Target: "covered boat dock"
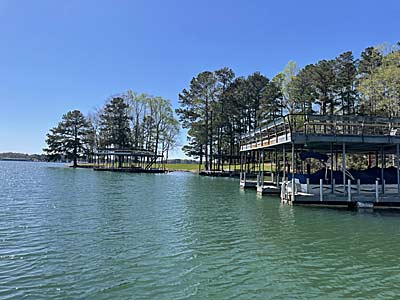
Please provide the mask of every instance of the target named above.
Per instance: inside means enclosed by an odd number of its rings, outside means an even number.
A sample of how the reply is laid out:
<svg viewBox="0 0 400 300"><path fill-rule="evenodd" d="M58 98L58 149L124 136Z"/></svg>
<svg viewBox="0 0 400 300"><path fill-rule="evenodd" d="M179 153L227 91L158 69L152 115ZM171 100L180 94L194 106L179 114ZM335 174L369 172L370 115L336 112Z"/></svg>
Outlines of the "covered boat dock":
<svg viewBox="0 0 400 300"><path fill-rule="evenodd" d="M260 194L279 194L284 202L295 204L380 207L400 207L400 179L399 156L400 134L400 118L389 118L353 115L336 115L332 116L312 115L287 115L249 132L241 137L241 161L240 184L242 188L255 187ZM356 169L349 168L349 164L354 156L361 158L362 169ZM267 181L265 169L271 163ZM311 158L315 158L313 164L309 163ZM317 169L314 173L310 172L312 168ZM249 180L252 176L255 180Z"/></svg>
<svg viewBox="0 0 400 300"><path fill-rule="evenodd" d="M152 151L141 149L128 149L106 148L104 149L99 149L94 152L92 159L94 163L93 169L97 171L115 171L119 172L142 173L166 173L165 162L163 159L163 155L156 154Z"/></svg>

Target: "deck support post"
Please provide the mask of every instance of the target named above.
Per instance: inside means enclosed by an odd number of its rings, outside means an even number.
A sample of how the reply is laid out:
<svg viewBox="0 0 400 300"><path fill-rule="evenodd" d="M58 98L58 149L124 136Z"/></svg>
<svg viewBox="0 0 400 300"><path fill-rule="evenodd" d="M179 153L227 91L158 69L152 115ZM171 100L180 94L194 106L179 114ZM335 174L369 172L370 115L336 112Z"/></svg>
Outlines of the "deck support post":
<svg viewBox="0 0 400 300"><path fill-rule="evenodd" d="M283 144L283 151L282 149L283 153L283 181L287 180L286 179L286 155L285 148L285 144Z"/></svg>
<svg viewBox="0 0 400 300"><path fill-rule="evenodd" d="M240 176L240 180L242 180L242 161L243 153L240 153L240 171L239 172Z"/></svg>
<svg viewBox="0 0 400 300"><path fill-rule="evenodd" d="M348 179L348 201L351 202L351 181L352 180Z"/></svg>
<svg viewBox="0 0 400 300"><path fill-rule="evenodd" d="M398 143L396 146L397 165L397 185L398 193L400 193L400 146Z"/></svg>
<svg viewBox="0 0 400 300"><path fill-rule="evenodd" d="M292 174L292 180L291 184L292 190L292 199L290 200L294 201L295 199L295 144L292 142Z"/></svg>
<svg viewBox="0 0 400 300"><path fill-rule="evenodd" d="M360 194L360 179L357 179L357 194Z"/></svg>
<svg viewBox="0 0 400 300"><path fill-rule="evenodd" d="M382 190L382 194L386 193L385 192L385 185L384 176L385 160L385 156L384 147L382 144L381 151L381 174Z"/></svg>
<svg viewBox="0 0 400 300"><path fill-rule="evenodd" d="M335 192L336 180L337 179L333 178L332 188L332 192L334 195Z"/></svg>
<svg viewBox="0 0 400 300"><path fill-rule="evenodd" d="M334 156L333 151L333 143L331 143L330 146L331 157L329 158L331 158L330 173L331 190L332 195L334 193L333 172L333 163L334 159L333 154Z"/></svg>
<svg viewBox="0 0 400 300"><path fill-rule="evenodd" d="M375 182L375 197L377 203L379 200L379 182L377 179Z"/></svg>
<svg viewBox="0 0 400 300"><path fill-rule="evenodd" d="M280 176L278 172L277 174L276 178L277 176L276 185L279 190L279 184Z"/></svg>
<svg viewBox="0 0 400 300"><path fill-rule="evenodd" d="M310 191L310 179L308 178L306 178L306 191L309 195Z"/></svg>
<svg viewBox="0 0 400 300"><path fill-rule="evenodd" d="M271 150L270 152L270 156L269 154L270 162L270 167L271 181L274 182L274 181L273 166L272 168L273 164L273 156Z"/></svg>
<svg viewBox="0 0 400 300"><path fill-rule="evenodd" d="M278 161L277 148L275 148L275 156L274 154L275 158L274 156L275 166L275 171L276 185L278 186L279 179L278 172Z"/></svg>
<svg viewBox="0 0 400 300"><path fill-rule="evenodd" d="M262 151L261 154L261 164L262 162L261 171L262 169L261 174L261 178L262 182L261 185L263 188L264 184L264 155L265 157L264 149L260 150Z"/></svg>
<svg viewBox="0 0 400 300"><path fill-rule="evenodd" d="M346 150L345 143L343 143L342 148L342 163L343 181L343 191L345 197L346 191Z"/></svg>
<svg viewBox="0 0 400 300"><path fill-rule="evenodd" d="M245 152L243 156L244 158L244 165L243 174L243 178L244 186L246 186L246 180L247 164L247 152Z"/></svg>
<svg viewBox="0 0 400 300"><path fill-rule="evenodd" d="M323 199L323 179L320 179L320 189L319 187L320 195L320 200L322 203Z"/></svg>

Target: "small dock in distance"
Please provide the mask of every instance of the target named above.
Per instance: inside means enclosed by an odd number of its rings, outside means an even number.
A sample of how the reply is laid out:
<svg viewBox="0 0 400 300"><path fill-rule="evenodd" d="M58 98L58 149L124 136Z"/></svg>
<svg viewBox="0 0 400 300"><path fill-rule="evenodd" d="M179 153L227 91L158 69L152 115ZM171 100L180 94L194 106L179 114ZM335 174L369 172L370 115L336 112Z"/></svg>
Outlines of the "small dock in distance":
<svg viewBox="0 0 400 300"><path fill-rule="evenodd" d="M94 153L92 158L93 164L93 170L98 171L125 172L123 173L147 173L160 174L168 172L165 167L165 161L163 161L163 155L153 153L155 152L144 149L125 149L108 148L104 149L99 149Z"/></svg>

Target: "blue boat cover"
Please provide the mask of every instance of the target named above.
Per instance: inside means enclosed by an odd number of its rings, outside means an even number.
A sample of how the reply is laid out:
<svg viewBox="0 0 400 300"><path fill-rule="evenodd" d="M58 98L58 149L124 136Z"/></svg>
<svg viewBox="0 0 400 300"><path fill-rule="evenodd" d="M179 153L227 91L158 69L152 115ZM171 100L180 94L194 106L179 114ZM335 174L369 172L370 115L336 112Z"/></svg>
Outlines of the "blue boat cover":
<svg viewBox="0 0 400 300"><path fill-rule="evenodd" d="M375 184L375 182L378 178L379 184L381 184L381 168L377 167L374 167L369 169L363 170L348 169L348 171L353 177L352 184L356 184L359 178L361 184ZM310 184L319 184L320 179L323 179L325 183L330 183L331 173L329 168L326 172L325 168L323 168L310 175L304 174L295 174L295 178L299 179L300 183L305 184L308 177L310 180ZM397 168L393 167L384 168L384 179L387 184L397 184ZM333 171L333 177L335 180L336 184L343 184L343 175L342 171ZM291 180L292 174L288 174L288 179ZM346 176L346 180L351 178Z"/></svg>

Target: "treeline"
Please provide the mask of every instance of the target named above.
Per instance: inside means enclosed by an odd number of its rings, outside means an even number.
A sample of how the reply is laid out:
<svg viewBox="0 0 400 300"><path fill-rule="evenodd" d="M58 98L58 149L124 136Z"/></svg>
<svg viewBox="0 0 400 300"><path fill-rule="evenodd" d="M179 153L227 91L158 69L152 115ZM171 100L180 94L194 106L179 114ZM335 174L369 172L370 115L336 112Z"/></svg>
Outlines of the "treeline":
<svg viewBox="0 0 400 300"><path fill-rule="evenodd" d="M295 62L290 61L284 70L271 79L257 72L245 77L235 77L233 70L226 68L214 71L206 71L199 74L191 80L189 88L183 90L179 95L179 107L176 111L184 128L188 129L188 144L182 148L186 155L199 159L201 165L204 161L205 169L222 170L224 162L231 163L239 153L239 139L240 135L280 116L291 114L352 115L350 114L396 117L400 116L400 44L393 46L386 45L366 48L357 60L351 51L344 52L333 59L323 60L300 69Z"/></svg>
<svg viewBox="0 0 400 300"><path fill-rule="evenodd" d="M0 153L0 160L17 160L36 161L46 161L46 159L45 155L39 154L30 154L11 152L2 152L4 153Z"/></svg>
<svg viewBox="0 0 400 300"><path fill-rule="evenodd" d="M63 157L73 161L73 166L77 166L77 161L81 158L90 160L91 154L97 149L107 148L130 149L147 150L162 155L167 159L169 151L175 146L179 130L179 122L174 118L172 106L169 101L161 97L153 97L146 94L140 94L130 91L111 97L103 107L85 116L78 110L71 111L63 115L61 122L48 132L46 142L49 148L43 149L51 160L57 160Z"/></svg>

